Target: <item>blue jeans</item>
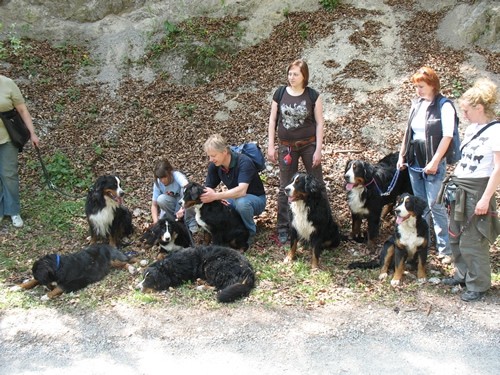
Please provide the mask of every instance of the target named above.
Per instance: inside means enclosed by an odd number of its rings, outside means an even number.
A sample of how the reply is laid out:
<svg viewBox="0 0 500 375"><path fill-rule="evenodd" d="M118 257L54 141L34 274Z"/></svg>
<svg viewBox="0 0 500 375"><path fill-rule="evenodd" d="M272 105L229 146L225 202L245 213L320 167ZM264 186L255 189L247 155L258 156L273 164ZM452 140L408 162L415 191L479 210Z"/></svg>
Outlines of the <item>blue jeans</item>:
<svg viewBox="0 0 500 375"><path fill-rule="evenodd" d="M162 194L158 196L157 202L158 206L161 210L160 213L160 218L167 214L169 218L175 218L175 214L176 214L180 207L179 200L180 202L180 197L174 197L167 194ZM197 224L195 216L194 208L185 209L184 220L185 223L192 232L195 232L197 228Z"/></svg>
<svg viewBox="0 0 500 375"><path fill-rule="evenodd" d="M19 175L18 174L18 148L13 145L12 142L7 142L0 145L0 216L7 216L20 215Z"/></svg>
<svg viewBox="0 0 500 375"><path fill-rule="evenodd" d="M448 227L448 217L446 209L443 204L437 204L436 200L442 184L446 176L446 162L442 160L435 175L429 175L414 170L410 166L409 171L410 179L414 195L425 200L430 208L436 240L436 245L439 255L451 255L451 250L449 242ZM428 223L430 222L429 208L424 214Z"/></svg>
<svg viewBox="0 0 500 375"><path fill-rule="evenodd" d="M249 231L251 236L255 235L256 231L256 226L253 217L259 215L264 211L266 203L266 196L264 195L259 196L248 194L242 197L228 200L235 208L240 215L242 219L244 224Z"/></svg>

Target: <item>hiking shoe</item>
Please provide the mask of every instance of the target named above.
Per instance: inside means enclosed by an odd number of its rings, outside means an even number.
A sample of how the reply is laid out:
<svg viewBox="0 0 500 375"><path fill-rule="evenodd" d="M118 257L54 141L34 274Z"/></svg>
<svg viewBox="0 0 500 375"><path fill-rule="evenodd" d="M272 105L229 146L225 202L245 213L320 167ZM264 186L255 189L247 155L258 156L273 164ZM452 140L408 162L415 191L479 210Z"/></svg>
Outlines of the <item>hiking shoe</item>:
<svg viewBox="0 0 500 375"><path fill-rule="evenodd" d="M470 302L478 300L484 295L484 292L477 292L471 291L467 291L461 295L461 298L463 301Z"/></svg>
<svg viewBox="0 0 500 375"><path fill-rule="evenodd" d="M453 258L451 256L447 255L444 256L440 259L442 264L451 264L453 262Z"/></svg>
<svg viewBox="0 0 500 375"><path fill-rule="evenodd" d="M280 244L284 245L288 240L289 239L288 232L282 231L280 232L278 232L278 239L280 243Z"/></svg>
<svg viewBox="0 0 500 375"><path fill-rule="evenodd" d="M19 228L23 227L24 224L22 219L20 215L14 215L12 216L11 217L12 223L14 227Z"/></svg>
<svg viewBox="0 0 500 375"><path fill-rule="evenodd" d="M441 280L441 283L444 285L451 286L455 286L460 285L463 287L465 286L465 282L464 281L460 281L452 277L450 278L445 278Z"/></svg>

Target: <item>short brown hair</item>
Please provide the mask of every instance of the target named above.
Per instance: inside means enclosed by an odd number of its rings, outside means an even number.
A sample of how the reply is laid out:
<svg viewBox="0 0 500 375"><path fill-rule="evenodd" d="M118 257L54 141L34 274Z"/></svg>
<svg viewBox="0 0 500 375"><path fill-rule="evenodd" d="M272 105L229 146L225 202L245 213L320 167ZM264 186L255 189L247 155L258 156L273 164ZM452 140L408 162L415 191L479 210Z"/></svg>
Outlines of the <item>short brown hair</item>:
<svg viewBox="0 0 500 375"><path fill-rule="evenodd" d="M300 71L304 78L304 88L308 86L309 75L309 71L307 63L303 60L302 59L298 59L289 64L289 65L287 69L287 76L288 74L290 69L295 66L299 67Z"/></svg>
<svg viewBox="0 0 500 375"><path fill-rule="evenodd" d="M423 66L425 67L420 68L417 72L413 74L410 80L413 84L420 82L424 82L430 86L434 88L434 95L437 95L440 91L440 81L436 73L432 68Z"/></svg>

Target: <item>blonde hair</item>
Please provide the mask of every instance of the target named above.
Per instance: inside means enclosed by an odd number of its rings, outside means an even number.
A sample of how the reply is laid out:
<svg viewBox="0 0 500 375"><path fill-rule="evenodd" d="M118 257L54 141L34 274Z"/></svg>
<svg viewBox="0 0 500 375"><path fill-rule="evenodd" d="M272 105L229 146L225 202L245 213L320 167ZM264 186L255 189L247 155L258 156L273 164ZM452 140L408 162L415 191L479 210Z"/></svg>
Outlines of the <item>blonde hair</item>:
<svg viewBox="0 0 500 375"><path fill-rule="evenodd" d="M204 146L204 151L207 152L210 150L213 150L218 152L222 152L225 150L229 150L230 148L225 139L219 134L215 134L213 135L212 135L205 141Z"/></svg>
<svg viewBox="0 0 500 375"><path fill-rule="evenodd" d="M460 97L459 102L462 103L464 102L474 107L480 103L484 108L484 112L487 117L491 118L495 118L495 106L498 100L497 85L487 78L480 78L475 82L473 86L469 89Z"/></svg>

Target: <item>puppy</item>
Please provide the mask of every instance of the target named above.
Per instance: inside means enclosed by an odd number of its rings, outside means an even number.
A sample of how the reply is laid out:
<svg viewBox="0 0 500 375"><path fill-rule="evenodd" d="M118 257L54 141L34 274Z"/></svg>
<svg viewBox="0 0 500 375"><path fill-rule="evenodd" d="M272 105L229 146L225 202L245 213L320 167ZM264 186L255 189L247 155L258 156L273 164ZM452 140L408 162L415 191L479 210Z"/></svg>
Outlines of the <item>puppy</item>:
<svg viewBox="0 0 500 375"><path fill-rule="evenodd" d="M241 253L233 249L226 247L213 245L209 246L200 246L183 249L168 255L165 259L155 262L144 271L144 280L136 287L144 292L165 290L182 284L188 281L205 280L207 284L214 287L217 291L217 301L227 303L248 296L255 284L255 276L252 266Z"/></svg>
<svg viewBox="0 0 500 375"><path fill-rule="evenodd" d="M204 191L204 187L198 183L190 182L185 188L183 197L181 200L181 205L186 208L195 207L195 217L198 224L205 232L204 242L206 246L211 242L215 245L228 246L234 249L245 251L248 249L248 244L249 232L239 214L233 207L225 204L221 201L215 201L208 203L203 203L200 198Z"/></svg>
<svg viewBox="0 0 500 375"><path fill-rule="evenodd" d="M91 284L102 280L109 272L111 267L119 268L133 267L128 265L128 257L112 246L105 244L94 244L76 253L64 255L54 254L45 255L33 263L32 269L33 279L12 288L12 290L31 289L38 285L43 285L52 290L41 298L45 300L54 298L62 294L80 290ZM128 270L132 272L131 268Z"/></svg>
<svg viewBox="0 0 500 375"><path fill-rule="evenodd" d="M285 187L285 192L288 197L292 217L290 239L291 247L285 259L285 263L294 260L299 240L307 241L312 247L312 256L311 267L314 269L318 268L320 255L325 247L337 247L340 243L341 237L337 223L334 221L324 185L313 176L305 173L297 173L292 179L291 183Z"/></svg>
<svg viewBox="0 0 500 375"><path fill-rule="evenodd" d="M164 216L148 229L141 237L141 241L146 243L149 247L158 245L160 249L160 253L157 258L163 258L167 253L194 245L192 243L191 237L184 223L164 215Z"/></svg>
<svg viewBox="0 0 500 375"><path fill-rule="evenodd" d="M89 189L85 207L85 211L90 231L91 239L91 243L95 243L100 239L107 240L111 246L120 247L122 244L122 239L132 234L134 230L132 222L132 214L127 208L123 206L123 200L124 192L120 185L120 180L117 176L108 175L99 177L93 186Z"/></svg>

